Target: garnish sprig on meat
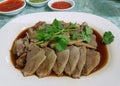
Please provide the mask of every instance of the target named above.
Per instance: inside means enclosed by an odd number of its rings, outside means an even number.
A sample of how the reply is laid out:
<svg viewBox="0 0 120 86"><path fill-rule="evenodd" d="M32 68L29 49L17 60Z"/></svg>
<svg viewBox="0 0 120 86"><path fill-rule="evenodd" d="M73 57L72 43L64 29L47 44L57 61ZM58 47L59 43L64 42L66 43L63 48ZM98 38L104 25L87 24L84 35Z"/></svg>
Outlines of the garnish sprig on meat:
<svg viewBox="0 0 120 86"><path fill-rule="evenodd" d="M85 42L86 41L87 43L91 42L90 34L91 36L93 33L93 31L87 24L84 29L84 31L81 31L81 36Z"/></svg>
<svg viewBox="0 0 120 86"><path fill-rule="evenodd" d="M62 25L61 21L59 21L56 19L55 18L52 24L47 24L45 25L45 29L40 28L37 32L38 36L34 38L36 38L39 40L35 43L37 44L38 44L38 45L43 43L47 41L56 43L55 48L57 51L61 51L66 49L68 44L70 41L71 40L76 40L80 38L84 39L82 40L88 43L91 42L90 34L91 36L93 33L92 29L87 25L84 26L83 31L82 29L79 33L75 33L75 31L80 30L80 27L79 29L76 23L71 23L71 21L67 27L66 27L63 25ZM65 34L66 32L70 33L70 37L66 36Z"/></svg>

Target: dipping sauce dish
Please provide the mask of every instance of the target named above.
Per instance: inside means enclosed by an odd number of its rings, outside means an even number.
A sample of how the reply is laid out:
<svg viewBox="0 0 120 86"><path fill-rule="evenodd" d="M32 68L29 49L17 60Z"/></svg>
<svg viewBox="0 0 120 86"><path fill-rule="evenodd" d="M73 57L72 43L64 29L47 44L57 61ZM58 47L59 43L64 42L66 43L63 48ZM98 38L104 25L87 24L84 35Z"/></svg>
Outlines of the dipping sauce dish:
<svg viewBox="0 0 120 86"><path fill-rule="evenodd" d="M0 4L0 14L9 15L15 15L21 12L26 5L26 2L23 0L4 0L6 1L1 1Z"/></svg>
<svg viewBox="0 0 120 86"><path fill-rule="evenodd" d="M72 0L50 0L48 3L48 7L52 9L52 10L59 11L63 11L72 9L75 5L75 2Z"/></svg>
<svg viewBox="0 0 120 86"><path fill-rule="evenodd" d="M26 2L30 5L34 7L41 7L45 5L45 3L46 5L49 0L26 0Z"/></svg>

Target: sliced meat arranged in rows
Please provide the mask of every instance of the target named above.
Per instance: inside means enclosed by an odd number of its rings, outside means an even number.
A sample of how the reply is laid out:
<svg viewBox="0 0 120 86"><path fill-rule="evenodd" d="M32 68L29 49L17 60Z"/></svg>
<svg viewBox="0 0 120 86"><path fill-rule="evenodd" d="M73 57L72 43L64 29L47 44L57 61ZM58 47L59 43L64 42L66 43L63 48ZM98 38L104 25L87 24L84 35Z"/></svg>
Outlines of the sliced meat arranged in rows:
<svg viewBox="0 0 120 86"><path fill-rule="evenodd" d="M27 52L21 55L16 62L16 63L19 67L22 64L23 67L23 61L24 63L24 68L21 70L24 76L29 76L35 74L39 77L39 78L44 77L48 75L52 72L53 72L58 76L65 74L66 75L70 76L74 78L80 78L81 75L89 75L95 67L99 64L100 60L100 53L96 51L93 49L89 49L84 46L77 47L73 45L69 46L68 49L65 50L60 52L55 51L52 49L48 47L44 48L40 48L40 47L32 43L27 46Z"/></svg>
<svg viewBox="0 0 120 86"><path fill-rule="evenodd" d="M56 55L53 49L51 49L47 47L48 48L43 49L45 50L46 59L44 61L39 67L36 72L36 73L38 76L39 77L44 77L50 74L53 67L55 63L57 55L56 57Z"/></svg>
<svg viewBox="0 0 120 86"><path fill-rule="evenodd" d="M80 48L79 46L79 59L76 67L72 74L72 77L75 78L80 78L83 68L86 62L86 47L85 46L81 46Z"/></svg>
<svg viewBox="0 0 120 86"><path fill-rule="evenodd" d="M23 75L25 76L29 76L35 73L35 72L38 68L43 62L46 58L44 49L40 48L34 44L30 44L29 49L29 51L27 53L26 62L25 66L22 70Z"/></svg>

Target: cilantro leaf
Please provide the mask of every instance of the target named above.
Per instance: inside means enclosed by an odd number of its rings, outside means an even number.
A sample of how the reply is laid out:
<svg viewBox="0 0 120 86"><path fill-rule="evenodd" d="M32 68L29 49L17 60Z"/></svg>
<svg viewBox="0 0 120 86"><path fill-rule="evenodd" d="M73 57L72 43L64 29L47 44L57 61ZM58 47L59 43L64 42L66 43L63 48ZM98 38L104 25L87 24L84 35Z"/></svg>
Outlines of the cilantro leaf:
<svg viewBox="0 0 120 86"><path fill-rule="evenodd" d="M52 36L52 35L45 32L45 30L41 30L43 29L37 31L37 39L40 41L36 44L41 43L42 43L49 40Z"/></svg>
<svg viewBox="0 0 120 86"><path fill-rule="evenodd" d="M113 43L114 37L112 33L112 32L109 31L104 33L102 43L106 44L110 44L112 41Z"/></svg>
<svg viewBox="0 0 120 86"><path fill-rule="evenodd" d="M67 48L67 44L61 41L60 41L56 44L55 49L58 51L62 51L66 49Z"/></svg>
<svg viewBox="0 0 120 86"><path fill-rule="evenodd" d="M82 39L88 43L91 42L91 39L89 35L87 35L83 30L81 33L81 37L84 38Z"/></svg>
<svg viewBox="0 0 120 86"><path fill-rule="evenodd" d="M72 35L71 39L75 40L79 37L78 34L74 33L72 33Z"/></svg>
<svg viewBox="0 0 120 86"><path fill-rule="evenodd" d="M47 24L45 26L47 34L48 33L54 32L52 31L54 30L51 25Z"/></svg>
<svg viewBox="0 0 120 86"><path fill-rule="evenodd" d="M71 28L76 29L77 27L76 28L76 23L71 23L71 21L68 27Z"/></svg>
<svg viewBox="0 0 120 86"><path fill-rule="evenodd" d="M56 19L55 18L52 24L53 26L59 29L64 29L64 27L61 22Z"/></svg>
<svg viewBox="0 0 120 86"><path fill-rule="evenodd" d="M48 41L52 36L51 34L44 34L44 41Z"/></svg>
<svg viewBox="0 0 120 86"><path fill-rule="evenodd" d="M87 25L86 25L83 30L82 32L81 30L81 37L82 37L84 41L88 43L92 41L90 40L92 40L90 36L93 34L93 30Z"/></svg>
<svg viewBox="0 0 120 86"><path fill-rule="evenodd" d="M90 35L93 34L93 30L87 25L86 24L85 29L86 35Z"/></svg>
<svg viewBox="0 0 120 86"><path fill-rule="evenodd" d="M58 41L55 47L56 50L59 51L65 50L67 48L67 44L68 44L70 40L67 36L62 35L58 35L60 36L55 37L55 41L56 39Z"/></svg>
<svg viewBox="0 0 120 86"><path fill-rule="evenodd" d="M45 31L41 29L42 30L38 30L37 33L37 37L39 41L42 41L45 33Z"/></svg>

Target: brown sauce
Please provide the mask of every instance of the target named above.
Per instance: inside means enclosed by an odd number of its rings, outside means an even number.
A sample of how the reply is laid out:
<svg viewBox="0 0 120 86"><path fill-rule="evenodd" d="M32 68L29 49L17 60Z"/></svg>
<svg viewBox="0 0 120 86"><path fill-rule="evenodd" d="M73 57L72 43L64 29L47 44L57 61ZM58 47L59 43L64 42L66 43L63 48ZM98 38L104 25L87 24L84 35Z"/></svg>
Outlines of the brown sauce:
<svg viewBox="0 0 120 86"><path fill-rule="evenodd" d="M99 70L105 66L108 60L108 55L107 46L101 43L102 37L96 30L93 30L95 35L96 35L96 39L98 44L98 46L96 50L99 52L100 52L101 56L99 65L92 71L92 73ZM16 56L12 53L12 49L11 51L10 49L11 60L14 66L17 67L15 66L16 64L16 60L17 60ZM27 29L23 31L17 36L18 37L14 40L20 39L18 38L22 38L26 36ZM55 73L51 73L50 76L55 76ZM16 68L20 70L23 68ZM14 47L12 45L12 48L11 49ZM64 74L63 76L65 76ZM14 43L13 42L13 44L14 44Z"/></svg>
<svg viewBox="0 0 120 86"><path fill-rule="evenodd" d="M101 57L100 58L100 62L99 65L91 72L94 72L104 67L106 64L108 60L108 53L107 46L102 43L101 44L102 38L102 37L95 29L94 31L95 36L96 34L96 39L98 46L96 50L99 52L100 52Z"/></svg>
<svg viewBox="0 0 120 86"><path fill-rule="evenodd" d="M26 29L20 33L16 38L14 41L10 51L11 60L15 68L19 69L19 70L23 69L21 68L16 67L16 64L17 56L13 54L12 50L13 48L14 42L20 38L24 38L26 35L26 31L27 33L28 29Z"/></svg>

